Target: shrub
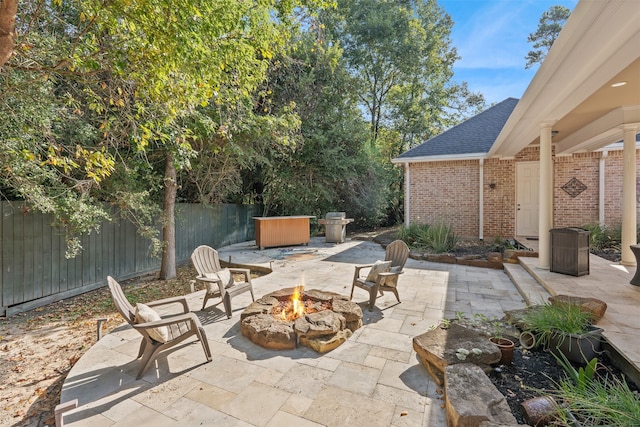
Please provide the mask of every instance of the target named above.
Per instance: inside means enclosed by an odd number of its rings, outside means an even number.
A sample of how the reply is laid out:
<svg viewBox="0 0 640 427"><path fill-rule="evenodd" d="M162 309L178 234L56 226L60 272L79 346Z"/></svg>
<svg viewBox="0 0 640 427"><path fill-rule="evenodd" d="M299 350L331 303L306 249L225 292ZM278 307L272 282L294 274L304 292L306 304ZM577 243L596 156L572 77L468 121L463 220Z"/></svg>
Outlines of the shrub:
<svg viewBox="0 0 640 427"><path fill-rule="evenodd" d="M407 243L410 247L421 248L427 248L437 253L447 252L453 250L460 239L455 234L451 227L441 222L434 225L413 223L406 227L400 227L397 233L397 237Z"/></svg>
<svg viewBox="0 0 640 427"><path fill-rule="evenodd" d="M459 239L455 234L450 226L443 223L438 223L438 224L430 226L426 233L425 239L430 247L437 253L442 253L450 251L454 249Z"/></svg>
<svg viewBox="0 0 640 427"><path fill-rule="evenodd" d="M577 419L581 426L596 426L600 425L619 426L640 426L640 401L637 394L631 390L625 380L611 376L600 380L589 381L585 383L577 383L569 378L559 381L558 390L552 393L557 402L561 402L559 409L558 420L566 425L574 425L572 420Z"/></svg>
<svg viewBox="0 0 640 427"><path fill-rule="evenodd" d="M590 248L597 250L602 250L612 248L620 249L621 243L621 225L611 226L606 226L596 223L582 225L582 227L590 232L589 238Z"/></svg>
<svg viewBox="0 0 640 427"><path fill-rule="evenodd" d="M581 334L587 331L592 322L592 314L582 310L580 306L575 304L545 304L538 306L532 307L522 320L526 324L528 329L532 331L543 345L547 346L551 337L556 334L568 335L569 334Z"/></svg>
<svg viewBox="0 0 640 427"><path fill-rule="evenodd" d="M398 228L397 234L397 238L404 241L408 246L413 247L420 247L420 243L423 235L426 230L428 230L429 226L428 224L422 224L412 223L408 226L403 226Z"/></svg>

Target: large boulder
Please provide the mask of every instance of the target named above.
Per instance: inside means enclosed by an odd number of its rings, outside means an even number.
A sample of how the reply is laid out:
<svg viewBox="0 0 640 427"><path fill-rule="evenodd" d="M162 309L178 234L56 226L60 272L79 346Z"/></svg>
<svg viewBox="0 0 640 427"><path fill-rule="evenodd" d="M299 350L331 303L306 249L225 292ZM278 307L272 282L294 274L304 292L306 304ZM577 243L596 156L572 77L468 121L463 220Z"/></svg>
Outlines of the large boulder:
<svg viewBox="0 0 640 427"><path fill-rule="evenodd" d="M477 427L484 422L490 422L500 425L517 425L517 421L513 415L505 398L495 386L480 367L469 363L449 365L445 370L446 410L448 427Z"/></svg>
<svg viewBox="0 0 640 427"><path fill-rule="evenodd" d="M413 347L424 366L432 377L438 384L442 384L445 368L450 365L462 363L473 363L485 369L501 360L501 350L486 337L479 334L478 332L452 322L447 326L441 324L437 327L413 338Z"/></svg>

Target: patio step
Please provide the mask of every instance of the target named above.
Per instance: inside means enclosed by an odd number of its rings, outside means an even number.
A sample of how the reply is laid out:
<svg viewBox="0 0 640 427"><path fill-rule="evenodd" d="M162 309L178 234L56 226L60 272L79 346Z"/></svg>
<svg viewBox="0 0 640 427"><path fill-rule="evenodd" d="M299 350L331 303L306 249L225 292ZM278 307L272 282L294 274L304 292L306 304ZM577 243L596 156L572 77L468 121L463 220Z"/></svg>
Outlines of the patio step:
<svg viewBox="0 0 640 427"><path fill-rule="evenodd" d="M545 288L531 273L531 272L520 264L516 264L504 263L504 270L516 287L528 305L542 304L547 302L548 297L552 295Z"/></svg>

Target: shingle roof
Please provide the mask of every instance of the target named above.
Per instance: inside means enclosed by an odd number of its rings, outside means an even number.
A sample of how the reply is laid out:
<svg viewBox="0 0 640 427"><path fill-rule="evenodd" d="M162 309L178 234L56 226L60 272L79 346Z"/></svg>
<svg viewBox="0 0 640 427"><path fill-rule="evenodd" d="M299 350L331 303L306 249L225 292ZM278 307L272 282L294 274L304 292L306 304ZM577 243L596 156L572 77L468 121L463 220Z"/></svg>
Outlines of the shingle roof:
<svg viewBox="0 0 640 427"><path fill-rule="evenodd" d="M515 98L508 98L473 117L472 117L448 130L405 152L398 156L398 160L408 160L412 158L434 156L452 156L475 153L487 153L493 144L519 100Z"/></svg>

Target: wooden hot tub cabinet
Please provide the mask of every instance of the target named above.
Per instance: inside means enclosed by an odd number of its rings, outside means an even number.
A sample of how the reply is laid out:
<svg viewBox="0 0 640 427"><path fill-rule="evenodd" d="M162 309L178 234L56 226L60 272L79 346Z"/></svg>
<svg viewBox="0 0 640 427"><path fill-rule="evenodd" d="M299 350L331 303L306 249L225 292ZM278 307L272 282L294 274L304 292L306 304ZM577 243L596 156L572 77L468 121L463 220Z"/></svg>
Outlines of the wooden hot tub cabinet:
<svg viewBox="0 0 640 427"><path fill-rule="evenodd" d="M253 217L255 221L255 234L256 244L261 250L267 247L272 247L302 244L308 244L310 241L310 219L316 216L277 216L275 217Z"/></svg>

